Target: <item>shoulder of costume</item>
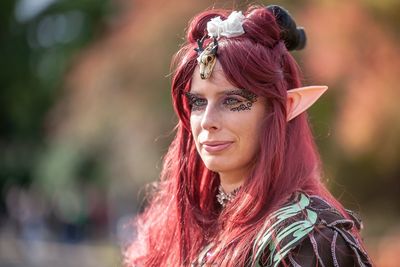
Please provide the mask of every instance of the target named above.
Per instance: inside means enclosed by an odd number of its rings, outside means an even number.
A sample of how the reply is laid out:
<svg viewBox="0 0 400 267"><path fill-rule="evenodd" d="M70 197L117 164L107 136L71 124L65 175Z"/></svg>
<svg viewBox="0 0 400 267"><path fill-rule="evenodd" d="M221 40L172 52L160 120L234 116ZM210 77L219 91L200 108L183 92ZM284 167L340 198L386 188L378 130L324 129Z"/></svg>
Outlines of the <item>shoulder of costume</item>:
<svg viewBox="0 0 400 267"><path fill-rule="evenodd" d="M327 201L318 196L309 195L303 192L296 192L288 202L268 216L263 226L256 237L253 248L252 262L257 266L278 266L281 261L289 256L291 252L306 240L310 240L318 257L318 245L315 240L320 240L313 237L321 235L323 228L334 234L327 237L336 239L339 235L350 248L354 254L360 266L368 266L369 259L358 240L352 233L353 226L359 230L361 223L354 214L349 212L349 219L343 215Z"/></svg>

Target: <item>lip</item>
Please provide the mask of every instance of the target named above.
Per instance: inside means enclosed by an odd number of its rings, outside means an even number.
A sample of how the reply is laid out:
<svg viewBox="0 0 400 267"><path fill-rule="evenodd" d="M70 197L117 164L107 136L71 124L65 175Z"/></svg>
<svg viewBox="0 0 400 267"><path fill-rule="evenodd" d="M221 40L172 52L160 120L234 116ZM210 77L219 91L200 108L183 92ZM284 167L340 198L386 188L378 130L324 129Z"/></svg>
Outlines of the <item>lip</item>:
<svg viewBox="0 0 400 267"><path fill-rule="evenodd" d="M219 152L228 148L233 142L231 141L206 141L201 143L205 151L206 150L208 152Z"/></svg>

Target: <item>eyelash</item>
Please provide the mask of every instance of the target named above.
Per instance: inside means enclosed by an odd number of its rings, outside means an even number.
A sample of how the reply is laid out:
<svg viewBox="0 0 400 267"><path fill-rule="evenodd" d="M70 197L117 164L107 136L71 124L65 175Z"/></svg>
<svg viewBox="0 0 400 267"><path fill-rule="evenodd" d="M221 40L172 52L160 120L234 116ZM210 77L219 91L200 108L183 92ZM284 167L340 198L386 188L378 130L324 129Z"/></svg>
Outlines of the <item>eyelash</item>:
<svg viewBox="0 0 400 267"><path fill-rule="evenodd" d="M240 100L233 97L227 97L226 99L225 97L223 104L228 106L229 104L229 106L238 104L244 102ZM235 103L228 103L229 100L234 100Z"/></svg>
<svg viewBox="0 0 400 267"><path fill-rule="evenodd" d="M207 100L205 99L200 98L190 94L186 94L187 98L188 96L189 103L191 107L192 111L201 110L206 104ZM233 106L235 106L243 102L243 101L238 99L234 97L226 97L222 103L225 106L230 108Z"/></svg>

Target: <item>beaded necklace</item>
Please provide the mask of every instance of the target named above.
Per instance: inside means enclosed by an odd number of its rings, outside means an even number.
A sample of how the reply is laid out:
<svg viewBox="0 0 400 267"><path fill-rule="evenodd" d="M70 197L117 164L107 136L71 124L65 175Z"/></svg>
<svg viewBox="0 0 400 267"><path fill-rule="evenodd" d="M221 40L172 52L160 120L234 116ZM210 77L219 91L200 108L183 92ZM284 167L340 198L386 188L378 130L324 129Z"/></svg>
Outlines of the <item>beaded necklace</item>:
<svg viewBox="0 0 400 267"><path fill-rule="evenodd" d="M217 200L223 208L225 207L227 203L231 202L236 196L238 192L241 188L241 186L235 189L231 192L226 194L221 185L219 185L218 190L218 192L216 196L217 198Z"/></svg>

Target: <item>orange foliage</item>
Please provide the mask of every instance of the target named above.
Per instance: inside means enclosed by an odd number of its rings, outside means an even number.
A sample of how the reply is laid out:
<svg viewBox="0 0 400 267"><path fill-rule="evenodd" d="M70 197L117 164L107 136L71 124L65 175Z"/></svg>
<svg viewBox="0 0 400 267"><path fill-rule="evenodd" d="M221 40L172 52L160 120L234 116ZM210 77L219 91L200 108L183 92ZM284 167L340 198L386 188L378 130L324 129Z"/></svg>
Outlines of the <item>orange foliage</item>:
<svg viewBox="0 0 400 267"><path fill-rule="evenodd" d="M312 5L302 14L311 40L305 54L305 65L311 73L311 79L330 85L331 89L338 92L331 92L338 95L338 112L336 116L337 141L349 155L356 156L373 151L378 152L382 161L395 160L397 151L393 148L400 145L400 112L398 112L398 99L400 99L400 91L397 87L400 67L400 50L393 36L369 14L357 1L344 4L339 2L333 2L328 5Z"/></svg>

